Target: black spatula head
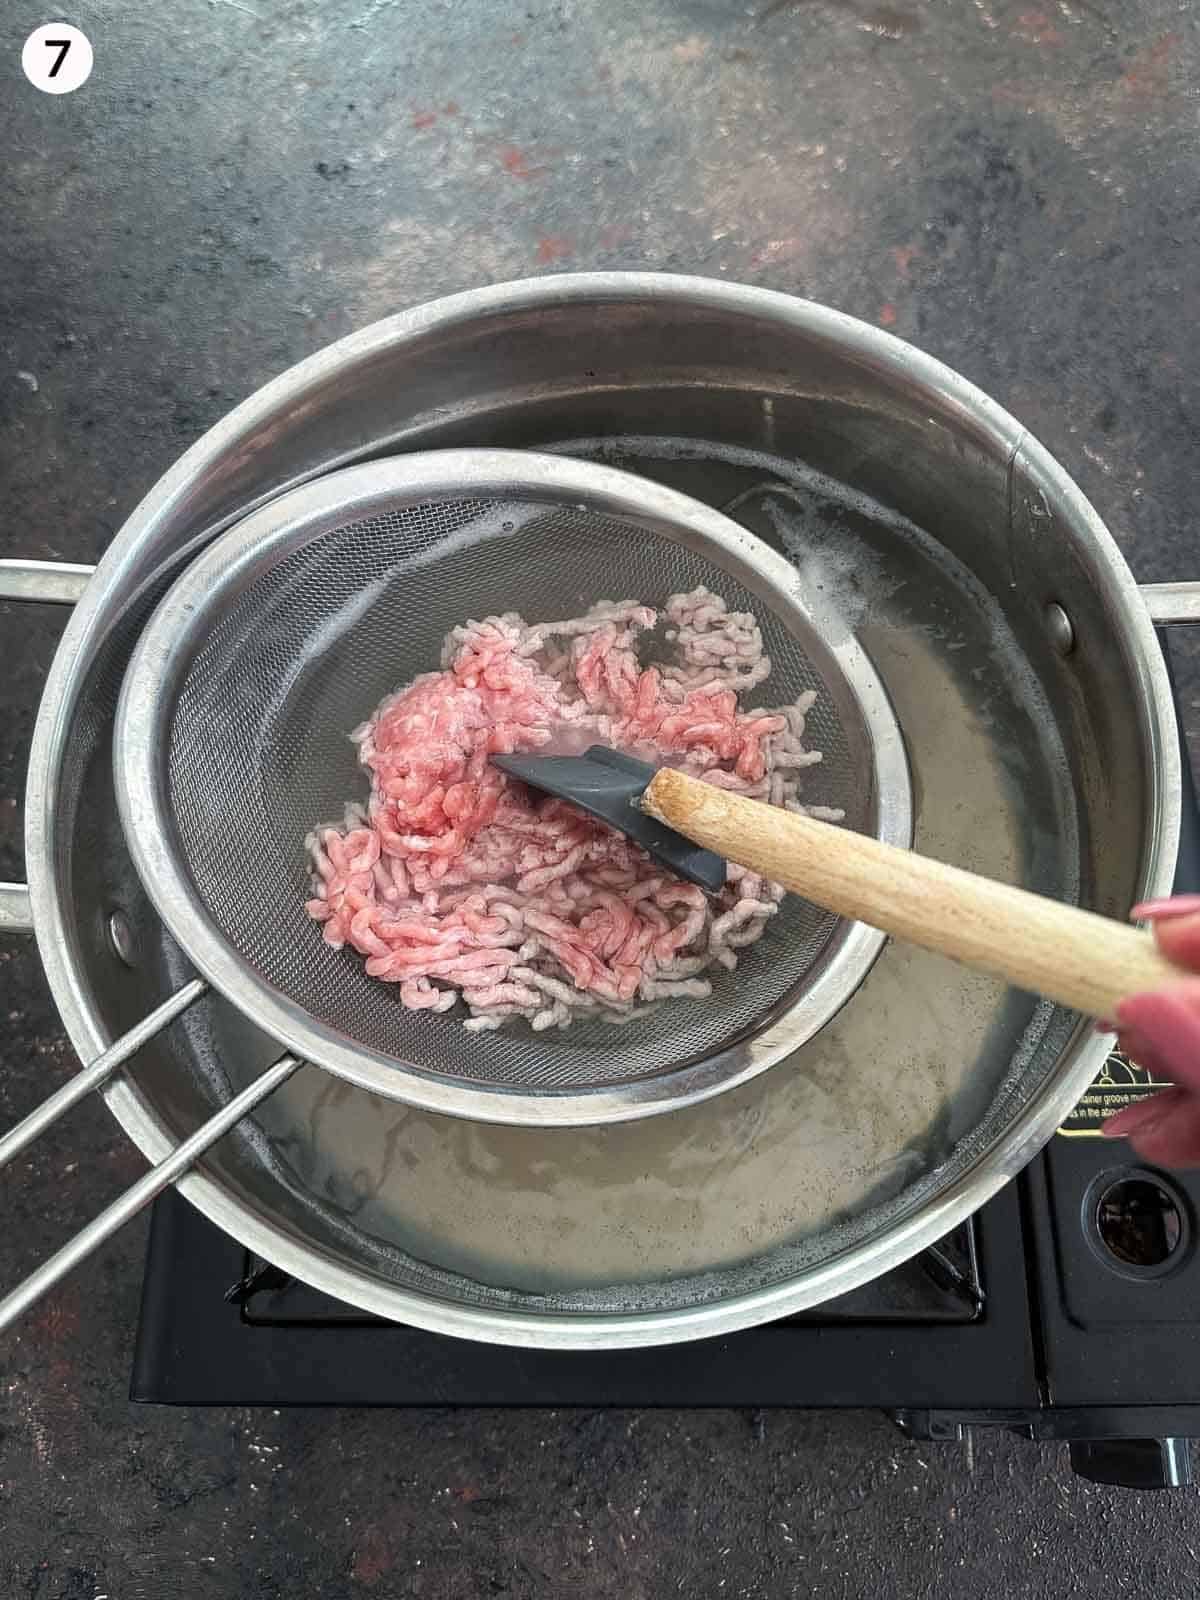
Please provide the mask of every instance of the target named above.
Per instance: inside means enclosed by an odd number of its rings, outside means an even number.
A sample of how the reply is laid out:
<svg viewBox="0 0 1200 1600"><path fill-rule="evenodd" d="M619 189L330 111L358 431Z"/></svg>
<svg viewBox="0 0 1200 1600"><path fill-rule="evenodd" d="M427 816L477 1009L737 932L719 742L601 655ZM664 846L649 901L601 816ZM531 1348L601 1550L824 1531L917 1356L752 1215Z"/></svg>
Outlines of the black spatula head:
<svg viewBox="0 0 1200 1600"><path fill-rule="evenodd" d="M531 786L568 801L624 833L673 872L711 893L718 893L725 885L726 863L719 855L701 848L682 835L643 812L637 803L657 769L652 765L604 746L593 745L582 756L494 755L491 761L501 770Z"/></svg>

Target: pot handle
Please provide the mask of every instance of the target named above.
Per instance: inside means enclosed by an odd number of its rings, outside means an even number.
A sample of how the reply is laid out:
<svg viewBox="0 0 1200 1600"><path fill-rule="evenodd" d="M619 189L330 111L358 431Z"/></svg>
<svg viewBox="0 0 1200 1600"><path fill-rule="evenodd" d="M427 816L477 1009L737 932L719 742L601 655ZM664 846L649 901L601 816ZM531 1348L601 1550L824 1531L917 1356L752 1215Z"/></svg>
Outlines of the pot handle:
<svg viewBox="0 0 1200 1600"><path fill-rule="evenodd" d="M46 1099L0 1139L0 1169L91 1091L102 1087L115 1072L147 1042L208 991L206 983L197 978L180 989ZM38 561L0 560L0 598L67 604L73 604L81 597L94 567ZM0 883L0 931L32 931L33 923L28 886L16 883Z"/></svg>
<svg viewBox="0 0 1200 1600"><path fill-rule="evenodd" d="M89 565L36 560L0 559L0 600L76 605L96 568ZM25 884L0 881L0 932L29 932L33 926L28 890Z"/></svg>
<svg viewBox="0 0 1200 1600"><path fill-rule="evenodd" d="M1177 582L1140 585L1140 592L1155 625L1183 624L1200 624L1200 582Z"/></svg>
<svg viewBox="0 0 1200 1600"><path fill-rule="evenodd" d="M80 600L95 569L91 565L34 560L4 559L0 562L0 600L24 601L75 605Z"/></svg>
<svg viewBox="0 0 1200 1600"><path fill-rule="evenodd" d="M33 924L28 890L25 884L9 882L0 882L0 931L19 932L32 931Z"/></svg>

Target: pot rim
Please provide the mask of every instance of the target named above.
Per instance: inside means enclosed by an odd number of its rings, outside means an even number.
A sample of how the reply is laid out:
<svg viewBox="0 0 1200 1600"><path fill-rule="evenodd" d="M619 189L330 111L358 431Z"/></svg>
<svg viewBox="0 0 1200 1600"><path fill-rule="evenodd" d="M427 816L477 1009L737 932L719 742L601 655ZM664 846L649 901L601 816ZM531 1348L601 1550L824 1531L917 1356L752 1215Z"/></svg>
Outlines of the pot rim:
<svg viewBox="0 0 1200 1600"><path fill-rule="evenodd" d="M191 446L134 509L105 553L59 644L38 709L27 782L26 854L32 912L41 960L67 1033L83 1061L91 1060L111 1042L76 968L74 935L57 885L54 819L61 773L85 668L112 612L142 577L137 563L156 533L186 501L196 477L235 452L273 416L298 407L328 380L370 358L481 318L559 305L686 300L697 308L776 319L872 368L927 390L1011 462L1021 451L1057 496L1102 585L1147 707L1148 815L1140 891L1147 898L1170 892L1180 829L1180 756L1169 680L1150 617L1122 554L1101 519L1067 473L1009 412L941 362L880 329L827 307L775 291L692 276L635 272L596 272L517 280L447 296L385 318L307 357L251 395ZM335 1297L389 1319L447 1335L528 1347L595 1349L660 1344L720 1335L796 1312L862 1284L937 1240L977 1209L1034 1156L1074 1106L1109 1052L1109 1040L1080 1028L1062 1054L1060 1066L1011 1128L935 1199L797 1279L696 1308L624 1316L475 1309L399 1288L363 1267L347 1267L314 1241L303 1242L264 1218L217 1181L195 1170L177 1186L212 1222L281 1268ZM151 1161L160 1161L176 1140L131 1079L105 1088L104 1101L127 1134Z"/></svg>

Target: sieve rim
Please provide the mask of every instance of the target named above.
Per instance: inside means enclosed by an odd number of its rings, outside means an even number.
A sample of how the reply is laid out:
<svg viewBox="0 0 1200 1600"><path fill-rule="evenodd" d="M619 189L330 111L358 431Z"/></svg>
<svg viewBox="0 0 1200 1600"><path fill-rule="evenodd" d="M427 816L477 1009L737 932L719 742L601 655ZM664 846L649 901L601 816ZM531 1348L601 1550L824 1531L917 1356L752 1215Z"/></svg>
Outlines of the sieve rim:
<svg viewBox="0 0 1200 1600"><path fill-rule="evenodd" d="M302 545L342 526L395 510L398 502L491 498L568 505L630 521L707 557L715 550L723 567L794 632L802 631L817 675L848 690L868 734L875 836L904 847L912 845L912 789L902 735L882 682L844 619L819 598L806 595L797 569L742 525L688 496L618 468L562 456L500 449L447 449L390 457L346 468L285 492L220 535L185 569L152 615L130 658L117 707L113 748L114 781L121 821L135 869L158 913L187 958L218 992L289 1050L365 1090L429 1111L484 1122L540 1127L597 1125L636 1119L692 1105L745 1082L795 1051L829 1021L859 987L887 940L885 935L860 923L840 922L800 992L774 1007L763 1026L701 1059L618 1085L532 1089L454 1078L358 1042L322 1022L255 971L209 914L184 860L170 802L167 771L171 728L179 690L217 612Z"/></svg>

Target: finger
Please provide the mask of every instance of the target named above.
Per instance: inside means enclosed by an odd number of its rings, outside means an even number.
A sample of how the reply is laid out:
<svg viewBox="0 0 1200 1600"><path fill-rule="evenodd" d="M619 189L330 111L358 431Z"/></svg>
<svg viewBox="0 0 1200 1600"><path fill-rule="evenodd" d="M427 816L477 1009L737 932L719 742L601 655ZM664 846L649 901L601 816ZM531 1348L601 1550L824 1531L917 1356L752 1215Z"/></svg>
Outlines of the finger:
<svg viewBox="0 0 1200 1600"><path fill-rule="evenodd" d="M1140 1158L1152 1164L1175 1168L1200 1167L1200 1099L1181 1090L1166 1090L1146 1104L1168 1102L1158 1117L1137 1127L1128 1135L1135 1151Z"/></svg>
<svg viewBox="0 0 1200 1600"><path fill-rule="evenodd" d="M1154 922L1154 935L1159 947L1167 957L1178 965L1194 970L1200 970L1200 910L1189 914Z"/></svg>
<svg viewBox="0 0 1200 1600"><path fill-rule="evenodd" d="M1144 1050L1153 1055L1155 1074L1200 1091L1200 979L1192 979L1164 989L1137 994L1121 1001L1117 1008L1117 1021L1122 1032L1137 1037ZM1137 1056L1142 1065L1150 1064Z"/></svg>
<svg viewBox="0 0 1200 1600"><path fill-rule="evenodd" d="M1200 912L1200 894L1186 894L1141 902L1133 907L1130 913L1131 920L1159 921L1171 919Z"/></svg>
<svg viewBox="0 0 1200 1600"><path fill-rule="evenodd" d="M1188 1092L1178 1088L1167 1088L1132 1102L1105 1120L1101 1127L1105 1138L1131 1137L1144 1134L1175 1115L1188 1100Z"/></svg>
<svg viewBox="0 0 1200 1600"><path fill-rule="evenodd" d="M1150 1042L1135 1029L1122 1028L1118 1035L1119 1046L1129 1061L1147 1072L1151 1078L1166 1084L1172 1083L1172 1075L1167 1065Z"/></svg>

